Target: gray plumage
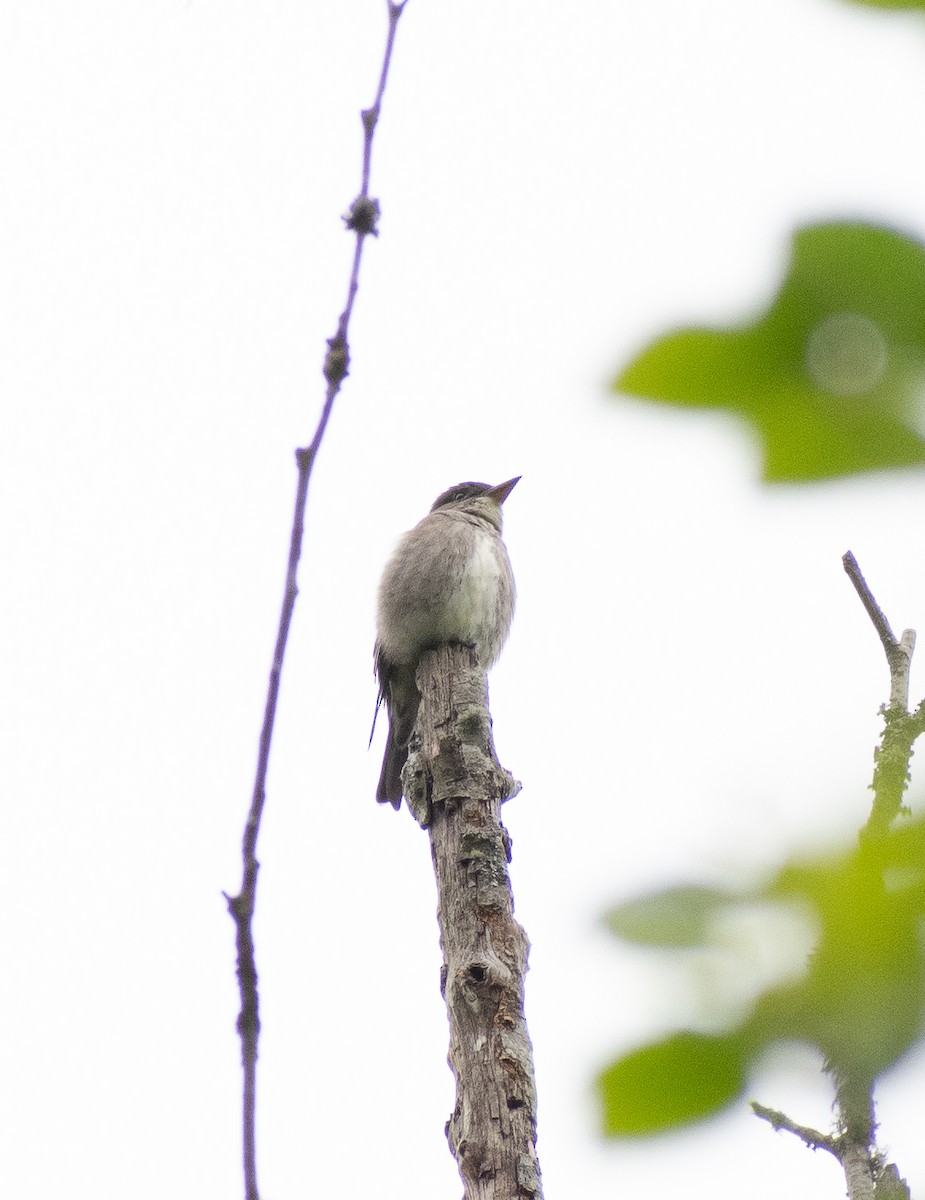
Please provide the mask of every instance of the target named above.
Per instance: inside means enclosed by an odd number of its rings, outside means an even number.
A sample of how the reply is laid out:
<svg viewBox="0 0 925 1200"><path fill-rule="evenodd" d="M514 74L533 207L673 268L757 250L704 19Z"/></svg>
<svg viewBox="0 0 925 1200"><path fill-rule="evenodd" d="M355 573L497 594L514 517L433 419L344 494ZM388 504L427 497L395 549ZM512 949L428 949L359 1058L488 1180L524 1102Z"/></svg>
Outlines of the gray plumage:
<svg viewBox="0 0 925 1200"><path fill-rule="evenodd" d="M401 538L384 571L379 590L375 660L381 701L385 701L389 719L389 733L376 800L401 806L401 776L420 701L414 676L422 652L427 648L451 642L467 643L475 647L481 666L486 670L497 660L509 632L515 604L515 586L510 563L501 536L502 522L501 505L520 477L495 485L467 482L449 489L438 497L427 516Z"/></svg>

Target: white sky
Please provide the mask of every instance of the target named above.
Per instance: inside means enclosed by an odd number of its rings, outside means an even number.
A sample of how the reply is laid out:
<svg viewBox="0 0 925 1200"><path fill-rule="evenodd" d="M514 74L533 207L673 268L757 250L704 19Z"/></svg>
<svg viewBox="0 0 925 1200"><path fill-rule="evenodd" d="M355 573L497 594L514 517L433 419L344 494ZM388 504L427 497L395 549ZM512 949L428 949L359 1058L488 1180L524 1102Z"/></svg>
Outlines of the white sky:
<svg viewBox="0 0 925 1200"><path fill-rule="evenodd" d="M728 0L455 5L409 0L373 165L383 234L368 247L353 335L353 364L311 486L301 593L283 686L264 830L257 930L264 1019L260 1081L260 1169L265 1200L308 1195L457 1196L461 1187L442 1132L452 1101L428 844L409 817L373 803L383 733L368 754L374 588L392 543L451 482L524 476L505 509L521 603L510 644L491 681L496 744L525 789L507 809L518 914L534 943L527 1005L540 1085L540 1155L548 1196L824 1197L844 1194L840 1169L740 1112L675 1139L621 1147L598 1140L589 1080L616 1053L682 1020L685 975L603 936L598 917L611 902L668 882L735 878L862 821L887 674L875 636L839 565L852 547L896 629L925 622L919 473L792 491L759 489L755 447L731 421L607 399L606 381L645 340L676 323L728 320L763 303L776 287L793 225L828 217L866 217L925 233L925 25L831 0ZM351 243L338 219L358 189L361 110L373 97L385 26L382 0L191 0L14 0L0 9L0 289L4 607L2 630L4 763L0 1193L26 1200L55 1196L216 1198L240 1195L234 934L220 892L234 889L281 587L295 477L292 450L310 438L322 398L321 360L344 298ZM919 1057L881 1089L882 1134L915 1192L925 1187ZM825 1127L829 1099L811 1060L789 1051L752 1084L750 1095Z"/></svg>

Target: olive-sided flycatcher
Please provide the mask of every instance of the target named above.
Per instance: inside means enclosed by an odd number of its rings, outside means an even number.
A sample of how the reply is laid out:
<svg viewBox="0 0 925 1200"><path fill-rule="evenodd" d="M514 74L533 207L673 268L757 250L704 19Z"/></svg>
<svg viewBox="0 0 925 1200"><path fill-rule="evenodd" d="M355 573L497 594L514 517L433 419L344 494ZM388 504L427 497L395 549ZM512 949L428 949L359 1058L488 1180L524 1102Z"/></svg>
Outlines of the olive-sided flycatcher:
<svg viewBox="0 0 925 1200"><path fill-rule="evenodd" d="M401 538L385 569L379 588L375 664L380 701L385 701L389 722L389 733L376 799L400 807L402 792L401 775L420 700L414 675L423 650L454 641L474 646L481 666L486 670L497 660L509 631L515 605L515 586L509 559L501 537L502 519L501 506L520 478L516 477L496 486L468 481L448 489L437 498L427 516Z"/></svg>

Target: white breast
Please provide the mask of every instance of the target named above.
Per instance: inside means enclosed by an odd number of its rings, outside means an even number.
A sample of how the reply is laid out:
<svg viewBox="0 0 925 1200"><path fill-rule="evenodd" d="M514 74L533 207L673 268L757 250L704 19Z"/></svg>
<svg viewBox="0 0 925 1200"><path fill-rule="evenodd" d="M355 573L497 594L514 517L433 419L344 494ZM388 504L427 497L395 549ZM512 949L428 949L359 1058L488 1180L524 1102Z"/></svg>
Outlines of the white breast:
<svg viewBox="0 0 925 1200"><path fill-rule="evenodd" d="M453 611L447 613L447 638L476 644L485 666L495 657L500 649L498 623L507 564L504 560L505 553L499 538L486 534L476 537L473 552L469 555L455 599ZM507 631L505 627L500 639L502 643Z"/></svg>

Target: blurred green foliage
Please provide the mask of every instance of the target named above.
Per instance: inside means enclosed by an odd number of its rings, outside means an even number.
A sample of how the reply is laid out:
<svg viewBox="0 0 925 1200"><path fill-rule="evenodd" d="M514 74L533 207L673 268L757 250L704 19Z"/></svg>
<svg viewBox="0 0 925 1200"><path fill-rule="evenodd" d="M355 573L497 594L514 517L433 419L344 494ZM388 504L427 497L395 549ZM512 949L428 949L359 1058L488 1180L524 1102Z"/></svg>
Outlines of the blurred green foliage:
<svg viewBox="0 0 925 1200"><path fill-rule="evenodd" d="M669 947L688 947L703 944L715 916L734 900L733 893L701 886L679 886L622 905L607 916L607 924L612 931L624 940L642 945Z"/></svg>
<svg viewBox="0 0 925 1200"><path fill-rule="evenodd" d="M909 10L925 10L925 0L852 0L853 3L871 7L898 10L902 9Z"/></svg>
<svg viewBox="0 0 925 1200"><path fill-rule="evenodd" d="M656 1133L713 1115L742 1096L756 1062L768 1047L781 1042L800 1042L816 1046L836 1073L863 1091L921 1037L925 1015L925 947L921 935L925 906L925 818L916 818L880 835L862 837L859 847L828 856L785 863L769 881L736 891L673 888L620 906L606 918L612 932L637 944L695 946L709 952L720 917L738 909L785 905L802 913L815 934L815 945L801 976L766 986L742 1013L739 990L712 1014L710 1031L686 1030L630 1052L602 1071L598 1083L605 1132L620 1137ZM679 913L689 903L690 919L686 924Z"/></svg>
<svg viewBox="0 0 925 1200"><path fill-rule="evenodd" d="M810 481L925 462L925 363L925 249L919 242L883 227L854 223L825 223L802 228L794 235L790 265L776 298L758 320L727 330L685 329L665 335L644 349L614 381L614 390L674 405L728 410L747 420L762 440L766 481Z"/></svg>

